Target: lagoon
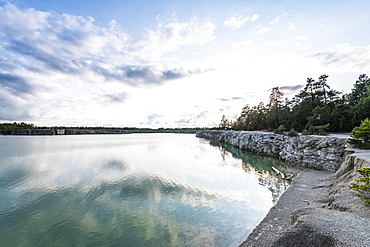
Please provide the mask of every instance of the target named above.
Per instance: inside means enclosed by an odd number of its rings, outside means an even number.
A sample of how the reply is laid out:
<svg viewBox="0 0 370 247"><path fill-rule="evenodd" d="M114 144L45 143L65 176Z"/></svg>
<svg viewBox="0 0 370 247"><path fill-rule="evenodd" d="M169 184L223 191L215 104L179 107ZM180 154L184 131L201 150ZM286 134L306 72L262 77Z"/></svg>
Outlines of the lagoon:
<svg viewBox="0 0 370 247"><path fill-rule="evenodd" d="M125 135L21 136L0 136L0 237L2 246L237 246L243 242L289 185L274 173L272 166L289 173L294 173L299 170L273 158L258 155L232 147L214 140L196 138L194 134L130 134Z"/></svg>

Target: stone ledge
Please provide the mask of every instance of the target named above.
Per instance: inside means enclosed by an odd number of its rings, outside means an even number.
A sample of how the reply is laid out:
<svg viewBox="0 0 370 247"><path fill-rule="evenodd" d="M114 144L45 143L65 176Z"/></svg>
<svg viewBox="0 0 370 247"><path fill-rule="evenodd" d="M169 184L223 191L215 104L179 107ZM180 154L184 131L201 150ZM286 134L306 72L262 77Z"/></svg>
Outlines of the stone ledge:
<svg viewBox="0 0 370 247"><path fill-rule="evenodd" d="M301 147L303 160L310 158L317 159L320 165L312 167L317 169L338 170L334 173L330 171L308 170L301 172L293 181L292 185L283 194L278 201L270 210L267 215L252 232L241 246L272 246L276 247L305 246L368 246L370 218L370 207L359 200L348 188L348 184L359 176L356 170L362 167L370 167L370 150L346 149L346 137L333 137L336 139L324 139L328 137L307 137L296 139L290 139L269 133L250 132L246 135L254 135L247 138L242 131L238 134L231 132L220 132L205 132L196 136L217 139L238 147L245 149L250 147L246 140L255 142L260 139L261 144L252 144L260 148L269 145L274 156L284 159L283 155L273 153L278 149L288 150L291 155L297 156ZM339 155L341 162L327 166L323 163L333 163L334 155ZM293 158L293 163L300 164L298 159ZM262 154L271 155L262 148ZM335 152L336 146L340 148L337 154ZM273 147L274 143L279 147ZM326 155L321 155L326 151Z"/></svg>
<svg viewBox="0 0 370 247"><path fill-rule="evenodd" d="M256 153L275 157L287 162L299 165L308 168L330 171L336 171L344 160L345 152L347 145L347 138L332 136L319 136L301 135L293 137L268 132L248 131L228 131L215 130L211 131L199 131L196 136L198 137L210 139L216 139L239 148L251 151Z"/></svg>
<svg viewBox="0 0 370 247"><path fill-rule="evenodd" d="M356 169L370 166L370 151L358 153L349 154L336 173L312 170L308 170L300 173L294 180L292 184L288 189L279 199L275 206L271 208L268 214L252 232L241 246L272 246L276 247L293 246L368 246L368 239L370 220L370 207L360 201L348 188L348 184L358 177Z"/></svg>

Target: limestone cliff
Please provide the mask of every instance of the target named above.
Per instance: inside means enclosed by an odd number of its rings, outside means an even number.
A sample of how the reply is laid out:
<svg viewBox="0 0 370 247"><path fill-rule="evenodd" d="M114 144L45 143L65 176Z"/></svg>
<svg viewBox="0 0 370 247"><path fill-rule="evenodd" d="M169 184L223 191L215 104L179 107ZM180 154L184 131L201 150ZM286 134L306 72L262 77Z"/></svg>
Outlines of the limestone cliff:
<svg viewBox="0 0 370 247"><path fill-rule="evenodd" d="M266 155L274 156L288 162L316 169L302 172L294 179L292 184L271 209L263 220L252 232L241 246L277 246L281 247L296 246L369 246L368 240L370 220L370 207L359 200L348 188L348 184L354 181L359 175L356 170L363 167L370 167L370 150L357 150L347 148L347 138L332 136L304 136L290 137L262 132L208 131L197 132L197 137L216 139L240 148Z"/></svg>
<svg viewBox="0 0 370 247"><path fill-rule="evenodd" d="M276 134L269 132L243 131L201 131L197 133L197 137L212 139L216 139L231 145L260 154L276 157L284 161L306 167L320 170L335 171L338 169L344 158L345 150L347 146L347 139L331 136L315 136L303 135L292 137Z"/></svg>

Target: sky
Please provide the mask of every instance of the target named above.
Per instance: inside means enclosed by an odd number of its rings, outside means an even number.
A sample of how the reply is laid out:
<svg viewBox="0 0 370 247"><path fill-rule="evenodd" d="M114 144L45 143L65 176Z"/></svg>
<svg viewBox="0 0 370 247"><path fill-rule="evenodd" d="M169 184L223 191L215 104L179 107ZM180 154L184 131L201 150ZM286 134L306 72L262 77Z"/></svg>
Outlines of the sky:
<svg viewBox="0 0 370 247"><path fill-rule="evenodd" d="M0 0L0 122L25 122L43 126L98 126L167 128L172 127L212 127L218 125L223 114L232 120L246 104L253 106L261 102L267 103L270 90L278 86L289 100L301 90L309 77L317 80L320 75L329 74L328 83L331 88L344 93L349 93L359 74L370 74L370 0L257 1L243 0L230 1L208 0L197 1L163 0L159 1L141 0L99 0L20 0L8 1Z"/></svg>

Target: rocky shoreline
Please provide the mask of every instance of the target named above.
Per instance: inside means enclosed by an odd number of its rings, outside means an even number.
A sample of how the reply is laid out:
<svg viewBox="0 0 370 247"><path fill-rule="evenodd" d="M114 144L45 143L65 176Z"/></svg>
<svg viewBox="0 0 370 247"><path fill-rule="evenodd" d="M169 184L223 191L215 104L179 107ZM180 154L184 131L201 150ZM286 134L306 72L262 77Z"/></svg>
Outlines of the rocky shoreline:
<svg viewBox="0 0 370 247"><path fill-rule="evenodd" d="M348 188L348 184L358 178L357 169L363 167L370 167L370 151L348 149L346 136L304 136L290 137L262 132L210 131L202 131L197 133L197 137L219 140L240 148L266 155L274 156L288 162L310 168L298 174L289 188L279 199L277 203L272 207L266 216L241 245L246 246L369 246L370 218L370 207L361 202Z"/></svg>
<svg viewBox="0 0 370 247"><path fill-rule="evenodd" d="M207 130L197 132L197 137L220 140L221 141L244 150L248 150L259 154L271 156L278 158L286 162L302 166L308 168L330 171L336 171L344 159L347 142L347 138L342 136L342 138L331 136L320 136L302 135L291 137L270 132L246 131L222 131L214 130L208 131Z"/></svg>

